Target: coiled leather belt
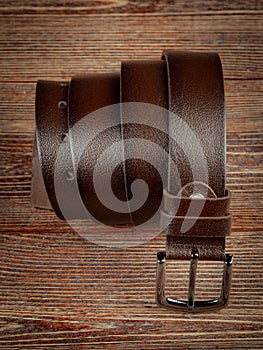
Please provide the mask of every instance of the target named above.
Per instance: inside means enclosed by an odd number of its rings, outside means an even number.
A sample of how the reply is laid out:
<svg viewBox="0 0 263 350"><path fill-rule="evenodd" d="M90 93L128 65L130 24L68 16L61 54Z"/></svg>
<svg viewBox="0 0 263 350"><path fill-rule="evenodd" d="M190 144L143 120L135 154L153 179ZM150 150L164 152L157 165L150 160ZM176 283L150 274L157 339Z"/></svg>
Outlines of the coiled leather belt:
<svg viewBox="0 0 263 350"><path fill-rule="evenodd" d="M197 312L216 309L225 306L228 300L231 282L232 255L225 253L225 237L231 233L231 216L229 212L230 196L225 187L225 115L223 77L220 59L217 53L181 52L166 50L163 54L162 59L154 61L122 61L121 74L92 74L73 77L70 83L49 81L39 81L37 85L36 98L36 137L33 154L32 202L35 207L52 208L60 219L80 219L86 215L81 208L86 208L93 218L107 225L126 225L139 226L155 215L161 223L161 231L166 234L166 253L157 253L157 276L156 297L158 304L183 311ZM121 103L141 103L159 106L158 123L163 126L161 131L158 125L154 128L147 126L146 120L151 117L146 113L141 116L141 123L129 122L129 110L123 109L121 104L119 113L113 113L106 117L112 119L112 126L93 137L87 128L84 133L75 134L71 132L75 125L91 113L107 106ZM111 209L99 200L94 185L93 174L97 160L103 152L115 143L122 143L124 139L130 141L124 149L124 161L115 168L111 178L111 186L114 194L127 208L122 213ZM195 301L195 283L197 263L198 259L224 261L222 292L220 298L204 301ZM165 259L188 259L191 258L188 297L187 301L172 299L165 296ZM159 146L170 155L169 160L156 156L151 147L140 150L145 156L152 157L165 176L160 176L154 167L142 157L132 157L137 138L146 139ZM55 165L59 154L60 159L56 176L59 182L65 185L69 206L75 190L71 188L77 185L81 198L82 207L71 206L66 216L57 197L55 182ZM132 197L131 186L138 177L147 183L149 190L148 198L140 208L131 212L128 202ZM78 151L78 140L92 137L92 147L86 147L79 158L77 170L73 167ZM108 159L108 163L114 163L119 156L114 148ZM107 172L102 170L99 174L99 180L102 185L106 180ZM67 145L62 153L58 153L62 143ZM152 225L160 226L157 220L153 220ZM69 181L73 178L77 179L75 185ZM177 175L175 171L173 161L176 165ZM158 210L162 202L162 209Z"/></svg>

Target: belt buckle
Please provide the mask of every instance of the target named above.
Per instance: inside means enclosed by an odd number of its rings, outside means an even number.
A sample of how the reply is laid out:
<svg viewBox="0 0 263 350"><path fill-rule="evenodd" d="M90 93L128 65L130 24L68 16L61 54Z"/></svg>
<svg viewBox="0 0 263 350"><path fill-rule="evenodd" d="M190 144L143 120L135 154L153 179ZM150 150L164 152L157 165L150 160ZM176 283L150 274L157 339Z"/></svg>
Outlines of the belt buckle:
<svg viewBox="0 0 263 350"><path fill-rule="evenodd" d="M229 298L231 286L232 272L232 266L233 258L232 254L226 254L225 257L223 275L221 293L220 297L215 299L209 300L199 301L195 301L195 290L197 266L199 255L198 250L194 249L191 253L190 270L189 276L188 301L176 300L165 296L165 279L166 257L166 252L157 252L157 263L156 286L156 301L158 305L176 310L183 312L199 313L201 312L212 311L223 308L227 305Z"/></svg>

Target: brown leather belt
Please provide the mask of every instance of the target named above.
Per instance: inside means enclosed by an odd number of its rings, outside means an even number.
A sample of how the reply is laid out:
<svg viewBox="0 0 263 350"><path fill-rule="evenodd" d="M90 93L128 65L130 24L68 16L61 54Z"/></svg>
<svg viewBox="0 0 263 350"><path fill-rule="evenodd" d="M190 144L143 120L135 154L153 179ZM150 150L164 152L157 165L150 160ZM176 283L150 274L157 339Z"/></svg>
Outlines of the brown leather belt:
<svg viewBox="0 0 263 350"><path fill-rule="evenodd" d="M226 305L229 297L231 283L232 263L232 255L225 253L225 237L231 233L231 217L229 213L230 195L225 188L225 117L224 94L222 68L219 56L215 53L179 52L167 50L163 54L162 60L150 61L122 61L121 74L92 74L73 77L70 83L62 82L39 81L37 85L36 98L36 138L33 150L32 188L31 195L33 206L41 208L52 208L60 219L78 219L87 218L87 210L97 221L110 226L120 225L137 226L142 224L152 217L159 218L152 221L152 225L158 227L166 234L166 253L157 253L157 280L156 295L157 303L163 306L183 311L197 312L218 309ZM111 176L111 185L113 193L126 206L126 210L119 212L104 205L99 199L94 186L93 175L96 163L101 153L115 143L121 143L125 140L131 141L124 148L123 162L118 165ZM224 270L221 297L206 301L195 301L195 280L198 259L224 261ZM188 297L187 301L172 299L165 296L165 259L191 259ZM112 126L92 137L92 128L76 134L72 130L85 117L107 106L118 105L121 101L120 107L106 117L113 121ZM129 122L129 112L122 105L136 102L159 106L158 123L162 128L146 126L148 114L142 115L141 123ZM158 169L162 169L162 176L145 160L132 156L138 138L148 140L161 148L170 155L169 160L157 156L151 147L140 150L147 159L152 157ZM131 186L137 178L143 179L148 185L149 195L142 207L132 212L128 204L132 197ZM67 195L63 209L56 193L55 175ZM92 142L79 157L79 141L86 138L92 138ZM70 205L74 198L77 187L81 198L81 206ZM102 185L106 180L108 163L99 174L99 180ZM119 156L115 150L110 153L109 163L118 162ZM77 169L73 168L75 161L78 157ZM162 209L158 210L162 202Z"/></svg>

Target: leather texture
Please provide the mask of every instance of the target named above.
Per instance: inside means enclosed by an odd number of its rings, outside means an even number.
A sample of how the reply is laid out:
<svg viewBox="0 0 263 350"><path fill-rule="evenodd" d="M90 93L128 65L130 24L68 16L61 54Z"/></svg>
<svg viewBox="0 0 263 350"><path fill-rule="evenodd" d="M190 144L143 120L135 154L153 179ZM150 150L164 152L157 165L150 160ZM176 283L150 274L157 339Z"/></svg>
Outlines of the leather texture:
<svg viewBox="0 0 263 350"><path fill-rule="evenodd" d="M171 51L167 50L163 54L162 59L167 63L169 109L182 120L186 122L198 137L207 162L205 169L198 167L201 179L205 176L204 172L208 170L208 185L215 193L217 197L222 197L225 193L225 111L223 77L220 58L216 53L184 52ZM224 260L224 238L219 238L221 244L215 244L214 237L219 237L230 234L231 224L231 217L227 212L221 217L214 218L216 210L212 210L206 217L192 218L186 218L196 222L187 233L180 234L183 221L180 215L175 217L166 229L167 237L167 258L179 258L183 255L190 256L192 249L198 249L201 259L211 257L215 260ZM191 168L184 162L180 162L181 187L192 182L193 166L199 166L198 158ZM172 194L177 194L180 189L177 184L172 173L169 173L168 191ZM176 135L177 126L173 119L173 113L169 119L169 130ZM179 154L177 145L171 144L170 149L171 154ZM186 135L185 140L191 150L191 138ZM205 243L197 237L202 236L202 231L205 238ZM199 206L200 199L194 199ZM161 213L167 218L170 214ZM193 142L193 148L197 144Z"/></svg>
<svg viewBox="0 0 263 350"><path fill-rule="evenodd" d="M67 112L67 108L66 104L58 104L62 101L67 101L68 97L68 84L61 82L44 81L40 80L37 85L36 92L36 144L35 146L37 155L40 161L36 163L35 169L40 165L47 194L50 202L53 209L60 218L63 217L61 213L60 208L57 201L54 184L54 165L56 161L57 153L64 136L68 133ZM37 184L41 182L41 178L36 182L32 196L39 198L41 194L43 198L43 191L39 192L39 188L44 188ZM42 200L38 199L38 202L42 208L41 202L47 203L47 199L45 198ZM36 173L33 167L33 178ZM64 181L63 176L60 181Z"/></svg>
<svg viewBox="0 0 263 350"><path fill-rule="evenodd" d="M107 225L122 224L131 224L130 215L127 207L127 213L119 213L109 209L101 203L97 197L93 182L93 173L96 161L102 152L112 144L121 140L120 114L109 116L109 118L114 118L117 126L109 129L93 138L92 145L86 148L79 163L77 174L78 187L81 195L81 198L85 206L95 219ZM84 76L75 76L71 81L69 91L69 128L73 128L76 123L89 114L101 108L111 105L116 104L120 102L120 75L116 73L109 73L105 74L91 74ZM127 201L123 164L116 169L112 178L111 184L113 191L117 198L123 201L124 207ZM71 135L72 153L72 157L74 160L76 149L75 145L80 135ZM99 181L103 184L106 180L107 174L101 171ZM116 154L111 151L111 156L108 160L109 163L113 162ZM86 137L88 131L85 129Z"/></svg>
<svg viewBox="0 0 263 350"><path fill-rule="evenodd" d="M132 158L130 151L136 148L137 139L147 139L168 151L168 141L166 135L160 132L158 126L154 129L146 125L127 123L130 120L129 111L122 109L122 115L123 135L124 139L129 139L132 143L129 148L125 147L125 168L126 188L129 200L131 197L131 184L138 178L143 180L149 185L149 195L145 204L139 210L131 212L131 218L133 225L139 225L151 218L158 209L162 200L162 193L163 187L167 187L167 183L163 183L160 174L148 163L137 158ZM128 102L139 102L157 105L166 109L167 107L167 78L165 62L159 60L154 61L123 61L121 67L121 100L123 103ZM163 159L157 154L153 153L152 149L146 147L143 151L145 158L151 158L158 169L166 173L165 179L167 179L167 170L168 164L165 164ZM165 111L160 113L158 123L166 125L166 131L168 127L168 119ZM155 224L158 228L159 222L157 217Z"/></svg>
<svg viewBox="0 0 263 350"><path fill-rule="evenodd" d="M33 152L31 199L33 205L42 208L52 208L60 219L64 219L57 196L54 183L55 165L58 169L58 179L68 196L66 201L70 208L70 218L77 219L86 218L85 206L96 220L110 226L120 225L135 226L142 224L155 214L163 200L163 207L159 214L161 226L167 238L166 249L168 259L190 259L192 249L198 249L200 259L224 260L225 238L231 231L231 216L229 212L230 194L225 188L225 110L222 68L219 56L215 53L185 52L165 50L161 60L147 61L123 61L121 67L121 73L92 74L73 77L69 83L63 82L38 81L36 93L36 137ZM160 113L158 122L169 135L143 124L143 115L141 124L129 123L129 112L121 108L107 118L114 120L114 126L97 135L87 147L78 162L77 176L74 178L74 164L79 152L79 141L88 136L89 131L74 133L74 126L85 117L103 107L121 102L141 102L159 106L173 113ZM124 161L115 170L111 178L112 191L127 209L127 213L119 213L104 206L97 197L93 182L93 172L97 159L111 144L122 140L130 139L129 147L124 148ZM158 145L171 155L169 162L154 153L151 148L141 150L157 164L157 169L162 169L164 181L153 166L138 157L132 158L133 148L137 147L136 138L146 139ZM198 137L206 162L206 167L203 169L197 156L190 163L183 150L186 145L190 153L195 154L195 143L190 134L184 135L182 144L176 142L180 128L178 124L178 118L187 125ZM129 210L128 202L132 197L132 183L139 178L148 183L149 193L147 200L141 208L133 212ZM204 181L209 190L206 198L195 196L189 197L187 191L179 192L195 180L194 173L198 174L198 182ZM69 206L76 187L78 188L84 208ZM104 168L116 160L117 154L112 151ZM99 181L104 184L107 174L106 170L99 173ZM172 160L176 163L180 181L174 171ZM57 153L61 143L65 144L64 152ZM154 224L158 229L159 219Z"/></svg>

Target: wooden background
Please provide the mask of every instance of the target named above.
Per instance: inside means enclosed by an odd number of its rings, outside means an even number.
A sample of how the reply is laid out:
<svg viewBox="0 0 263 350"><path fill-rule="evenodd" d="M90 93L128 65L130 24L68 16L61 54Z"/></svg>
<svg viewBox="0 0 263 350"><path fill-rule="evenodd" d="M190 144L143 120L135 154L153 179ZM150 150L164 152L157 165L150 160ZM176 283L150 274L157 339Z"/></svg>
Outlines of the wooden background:
<svg viewBox="0 0 263 350"><path fill-rule="evenodd" d="M184 349L250 349L263 348L262 319L263 284L262 219L262 163L263 103L262 36L263 8L261 0L239 1L202 0L188 1L140 1L28 0L0 0L1 23L0 44L0 111L1 119L0 198L1 202L0 291L0 347L6 349ZM217 313L198 315L180 314L157 307L154 300L155 266L155 253L164 247L164 237L158 237L145 245L124 250L106 249L84 240L51 212L32 209L29 201L31 174L31 154L34 131L34 93L37 79L68 79L76 73L118 71L122 59L159 58L163 48L217 51L221 56L224 68L227 117L227 174L229 187L233 192L232 211L234 218L232 235L227 241L227 251L234 253L235 259L232 294L229 307ZM198 277L199 296L218 294L222 267L214 263L202 263ZM168 272L169 291L175 296L183 296L187 287L188 263L171 263ZM89 232L101 229L90 223Z"/></svg>

